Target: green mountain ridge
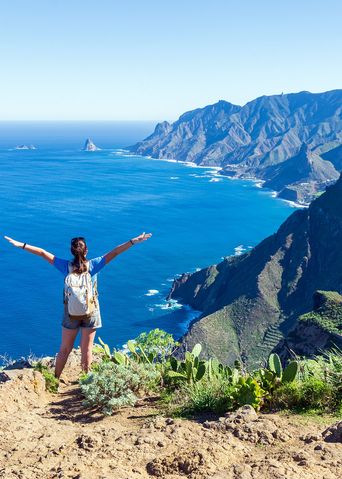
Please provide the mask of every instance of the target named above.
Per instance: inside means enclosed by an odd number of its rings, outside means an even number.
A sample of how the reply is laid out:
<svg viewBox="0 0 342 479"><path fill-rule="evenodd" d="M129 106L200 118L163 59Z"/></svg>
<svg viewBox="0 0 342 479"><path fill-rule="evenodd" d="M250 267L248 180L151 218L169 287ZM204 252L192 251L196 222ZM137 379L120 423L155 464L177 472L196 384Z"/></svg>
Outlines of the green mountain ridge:
<svg viewBox="0 0 342 479"><path fill-rule="evenodd" d="M174 281L169 296L203 312L199 319L193 323L182 341L182 348L190 348L199 341L204 347L205 354L217 356L221 362L230 363L237 358L251 365L256 365L281 343L297 325L299 316L312 310L313 296L316 291L341 291L342 287L342 193L342 176L338 181L312 203L309 208L295 211L280 227L277 232L264 240L249 252L244 255L226 258L220 263L190 274L184 274Z"/></svg>

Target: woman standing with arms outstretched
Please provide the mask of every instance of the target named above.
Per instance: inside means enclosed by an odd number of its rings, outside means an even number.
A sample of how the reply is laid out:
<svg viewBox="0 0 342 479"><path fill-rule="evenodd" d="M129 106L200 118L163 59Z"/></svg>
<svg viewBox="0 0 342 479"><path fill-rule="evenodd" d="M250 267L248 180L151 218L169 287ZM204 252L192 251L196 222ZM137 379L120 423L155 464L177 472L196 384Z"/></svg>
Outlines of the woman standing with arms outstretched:
<svg viewBox="0 0 342 479"><path fill-rule="evenodd" d="M105 255L88 260L86 258L88 251L85 238L77 237L72 239L70 249L74 259L68 260L59 258L44 249L20 242L6 236L4 238L14 246L41 257L57 268L64 276L64 310L62 324L62 339L60 348L56 358L55 375L59 379L73 346L77 335L81 329L81 366L83 371L88 372L92 361L92 351L96 330L102 326L97 290L97 274L100 270L117 256L136 244L147 240L153 235L144 233L116 247Z"/></svg>

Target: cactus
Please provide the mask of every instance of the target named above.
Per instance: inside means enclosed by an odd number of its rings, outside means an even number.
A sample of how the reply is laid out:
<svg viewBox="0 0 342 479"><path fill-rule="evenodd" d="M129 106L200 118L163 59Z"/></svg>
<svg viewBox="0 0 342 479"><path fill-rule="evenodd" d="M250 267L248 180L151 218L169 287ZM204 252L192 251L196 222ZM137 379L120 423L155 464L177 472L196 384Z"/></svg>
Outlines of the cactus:
<svg viewBox="0 0 342 479"><path fill-rule="evenodd" d="M169 378L173 378L185 381L189 383L193 383L201 380L205 374L207 370L207 363L199 359L199 356L202 348L200 344L196 344L193 349L192 352L186 351L184 361L177 361L177 359L171 356L170 359L170 363L171 369L168 373Z"/></svg>
<svg viewBox="0 0 342 479"><path fill-rule="evenodd" d="M282 382L285 383L291 382L295 380L295 379L297 375L298 371L299 364L298 366L298 361L291 361L286 367L283 372L282 378Z"/></svg>
<svg viewBox="0 0 342 479"><path fill-rule="evenodd" d="M131 340L130 339L127 343L127 347L134 358L137 362L146 363L150 363L151 365L154 361L155 357L156 356L151 353L147 355L144 350L142 346L137 347L135 341Z"/></svg>
<svg viewBox="0 0 342 479"><path fill-rule="evenodd" d="M279 356L275 353L271 353L269 357L268 362L269 369L274 373L276 374L277 378L279 378L281 380L283 372L283 370Z"/></svg>
<svg viewBox="0 0 342 479"><path fill-rule="evenodd" d="M109 346L105 343L103 341L99 336L99 342L101 345L104 355L106 359L111 359L112 356L110 350Z"/></svg>

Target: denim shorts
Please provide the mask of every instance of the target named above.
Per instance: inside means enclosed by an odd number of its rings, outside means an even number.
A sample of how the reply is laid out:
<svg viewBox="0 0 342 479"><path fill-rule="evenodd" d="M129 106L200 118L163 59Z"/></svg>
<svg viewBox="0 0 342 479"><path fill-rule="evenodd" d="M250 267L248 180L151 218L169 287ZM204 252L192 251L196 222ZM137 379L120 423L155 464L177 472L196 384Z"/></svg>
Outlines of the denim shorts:
<svg viewBox="0 0 342 479"><path fill-rule="evenodd" d="M84 319L80 320L70 319L67 308L67 306L64 306L64 312L62 322L62 326L67 329L76 329L83 328L94 329L98 329L102 327L102 323L101 318L99 306L98 305L91 317L88 319Z"/></svg>

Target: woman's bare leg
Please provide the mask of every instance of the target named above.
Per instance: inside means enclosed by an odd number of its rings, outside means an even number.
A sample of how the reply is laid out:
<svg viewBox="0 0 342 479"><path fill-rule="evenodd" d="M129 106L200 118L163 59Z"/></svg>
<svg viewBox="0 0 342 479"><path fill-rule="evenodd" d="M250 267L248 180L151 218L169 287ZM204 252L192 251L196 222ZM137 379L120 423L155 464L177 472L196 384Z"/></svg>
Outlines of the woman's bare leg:
<svg viewBox="0 0 342 479"><path fill-rule="evenodd" d="M75 339L78 333L78 329L69 329L62 327L62 340L61 344L60 349L57 355L55 369L55 375L58 379L62 372L67 361L69 355L73 347Z"/></svg>
<svg viewBox="0 0 342 479"><path fill-rule="evenodd" d="M90 368L92 360L92 352L94 340L95 339L96 329L92 328L82 328L81 337L81 367L84 372L88 372Z"/></svg>

